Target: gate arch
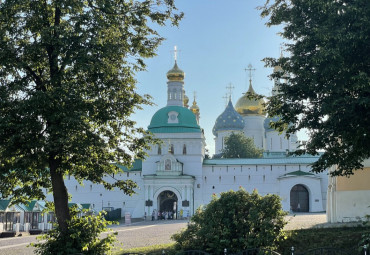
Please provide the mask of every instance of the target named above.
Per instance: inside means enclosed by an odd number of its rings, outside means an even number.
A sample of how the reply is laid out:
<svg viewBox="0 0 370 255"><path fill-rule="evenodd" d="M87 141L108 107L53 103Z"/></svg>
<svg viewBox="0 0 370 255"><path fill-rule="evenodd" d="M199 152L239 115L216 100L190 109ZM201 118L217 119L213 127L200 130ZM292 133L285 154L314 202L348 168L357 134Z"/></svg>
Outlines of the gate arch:
<svg viewBox="0 0 370 255"><path fill-rule="evenodd" d="M305 186L301 184L296 184L298 185L293 186L290 192L290 205L291 211L296 212L309 212L309 194L308 190Z"/></svg>

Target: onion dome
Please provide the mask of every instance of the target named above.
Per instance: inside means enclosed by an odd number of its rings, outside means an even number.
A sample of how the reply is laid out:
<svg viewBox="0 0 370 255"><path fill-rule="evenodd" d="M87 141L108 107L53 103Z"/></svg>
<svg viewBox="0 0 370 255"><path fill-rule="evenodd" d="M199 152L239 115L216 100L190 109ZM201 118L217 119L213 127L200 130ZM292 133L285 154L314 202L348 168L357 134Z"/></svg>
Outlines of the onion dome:
<svg viewBox="0 0 370 255"><path fill-rule="evenodd" d="M194 98L192 106L191 105L190 110L196 115L200 114L199 113L199 108L195 100L195 98Z"/></svg>
<svg viewBox="0 0 370 255"><path fill-rule="evenodd" d="M235 111L235 110L231 101L230 99L229 102L223 113L217 117L215 124L212 131L215 136L217 136L217 132L220 131L230 131L228 130L242 131L244 127L244 121L241 115Z"/></svg>
<svg viewBox="0 0 370 255"><path fill-rule="evenodd" d="M169 81L183 81L185 76L184 70L183 72L179 67L178 68L177 61L175 61L174 67L170 70L167 73L167 77Z"/></svg>
<svg viewBox="0 0 370 255"><path fill-rule="evenodd" d="M264 120L264 126L265 132L277 131L275 129L270 126L271 121L272 122L276 122L280 120L282 118L278 116L273 116L275 117L269 117Z"/></svg>
<svg viewBox="0 0 370 255"><path fill-rule="evenodd" d="M283 72L283 68L282 70L281 66L275 66L273 70L274 73L279 72Z"/></svg>
<svg viewBox="0 0 370 255"><path fill-rule="evenodd" d="M185 93L184 96L183 101L184 107L188 108L189 107L188 102L189 104L189 100L188 95L187 97Z"/></svg>
<svg viewBox="0 0 370 255"><path fill-rule="evenodd" d="M243 116L254 115L260 115L264 116L265 115L264 110L264 101L261 97L261 99L249 98L248 94L252 95L259 96L255 92L251 84L251 82L248 90L237 102L235 108L238 113Z"/></svg>
<svg viewBox="0 0 370 255"><path fill-rule="evenodd" d="M155 133L197 133L201 132L201 129L197 122L196 116L194 115L192 111L184 107L180 106L167 106L162 108L155 113L152 118L149 126L148 127L148 131Z"/></svg>

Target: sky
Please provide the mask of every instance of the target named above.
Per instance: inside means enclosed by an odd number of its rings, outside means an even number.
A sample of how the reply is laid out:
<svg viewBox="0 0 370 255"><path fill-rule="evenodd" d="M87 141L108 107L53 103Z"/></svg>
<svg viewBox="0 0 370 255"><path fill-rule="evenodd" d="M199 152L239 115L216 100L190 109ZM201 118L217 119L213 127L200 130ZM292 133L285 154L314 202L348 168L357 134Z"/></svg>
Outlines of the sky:
<svg viewBox="0 0 370 255"><path fill-rule="evenodd" d="M229 90L225 89L231 83L234 88L232 92L232 102L235 106L237 101L248 88L249 73L244 70L251 64L255 70L252 74L252 84L256 93L267 96L271 95L273 83L268 76L273 69L264 67L263 58L268 57L279 57L281 44L285 41L277 34L282 31L282 27L268 27L264 24L268 21L260 17L260 11L255 8L264 4L264 0L175 0L176 7L185 14L178 27L167 26L159 28L159 34L166 39L157 50L157 56L146 61L147 71L139 73L137 77L138 83L138 93L151 95L155 106L144 106L144 110L137 110L133 117L138 126L147 128L154 113L161 108L166 106L167 100L167 82L166 73L174 66L174 46L177 46L178 52L177 60L179 68L185 72L184 88L189 100L189 106L193 101L193 95L196 91L196 100L200 110L200 126L204 129L207 147L210 155L214 155L215 145L212 130L217 118L225 109L225 95ZM298 133L298 138L306 140L305 134Z"/></svg>

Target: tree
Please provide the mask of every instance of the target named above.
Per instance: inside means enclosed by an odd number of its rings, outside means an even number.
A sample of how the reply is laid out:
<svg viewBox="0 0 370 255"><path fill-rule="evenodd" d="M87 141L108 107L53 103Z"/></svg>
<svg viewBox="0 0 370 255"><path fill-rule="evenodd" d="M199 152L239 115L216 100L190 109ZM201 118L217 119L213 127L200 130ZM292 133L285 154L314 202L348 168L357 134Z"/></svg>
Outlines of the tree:
<svg viewBox="0 0 370 255"><path fill-rule="evenodd" d="M269 67L279 66L290 75L286 83L281 85L280 94L272 97L268 103L267 110L270 116L280 115L282 119L274 125L279 131L283 131L283 124L292 123L287 129L288 134L305 128L309 130L310 136L305 148L301 148L295 153L300 154L306 153L317 154L320 150L324 151L319 160L313 164L312 171L321 172L332 166L337 166L332 175L351 175L355 169L363 168L362 161L370 156L370 57L370 18L370 5L368 0L351 1L347 0L321 0L305 1L277 0L272 3L268 0L262 8L261 16L269 18L267 26L282 25L284 29L281 34L283 38L287 39L286 48L288 56L277 59L269 58L264 59ZM273 78L281 78L284 73L275 73Z"/></svg>
<svg viewBox="0 0 370 255"><path fill-rule="evenodd" d="M134 157L143 158L150 138L142 128L135 128L135 122L128 117L142 104L150 104L150 97L137 94L135 90L135 73L145 69L144 59L155 55L155 51L163 39L152 27L169 23L176 26L183 13L177 13L172 0L157 1L152 0L140 1L97 0L75 1L59 0L49 1L5 0L0 3L0 190L2 197L11 197L14 203L46 198L42 188L52 191L54 199L56 216L61 234L66 233L71 216L68 207L68 195L63 178L67 175L74 176L80 183L84 180L102 184L108 189L118 188L131 195L136 184L131 181L106 181L105 177L111 176L119 170L113 162L128 165L132 162Z"/></svg>
<svg viewBox="0 0 370 255"><path fill-rule="evenodd" d="M258 149L254 144L254 143L253 139L246 137L242 134L238 133L231 133L230 136L226 137L225 142L225 147L222 151L222 157L225 158L258 158L262 157L262 149Z"/></svg>
<svg viewBox="0 0 370 255"><path fill-rule="evenodd" d="M252 193L248 193L243 188L236 191L222 192L218 198L215 194L210 203L203 208L199 208L194 216L190 219L190 223L186 229L172 237L176 242L177 249L198 249L203 250L212 254L223 254L224 248L227 248L229 253L235 253L248 248L274 248L282 234L283 227L286 223L284 217L287 213L282 210L280 197L276 195L272 195L260 196L256 190Z"/></svg>

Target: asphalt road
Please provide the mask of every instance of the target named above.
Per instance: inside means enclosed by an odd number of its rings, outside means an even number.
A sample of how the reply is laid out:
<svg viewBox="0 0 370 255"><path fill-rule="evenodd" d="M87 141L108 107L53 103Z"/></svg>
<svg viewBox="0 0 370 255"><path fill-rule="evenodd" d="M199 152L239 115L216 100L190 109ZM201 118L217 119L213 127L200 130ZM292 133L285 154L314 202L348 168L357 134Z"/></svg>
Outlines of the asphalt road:
<svg viewBox="0 0 370 255"><path fill-rule="evenodd" d="M171 221L173 220L163 221L150 221L133 223L133 224L129 226L121 225L112 227L113 230L118 233L117 240L121 245L122 248L144 247L157 244L166 244L174 241L169 238L175 233L186 227L188 221L182 220ZM32 242L37 242L36 237L34 236L22 236L24 237L4 238L0 238L0 255L30 255L34 254L34 248L28 245Z"/></svg>

